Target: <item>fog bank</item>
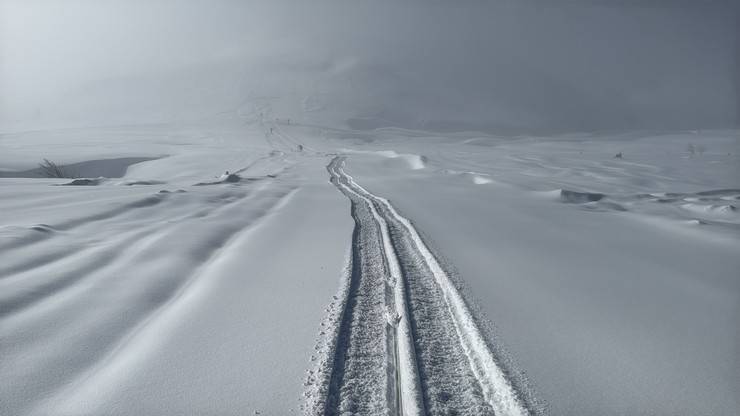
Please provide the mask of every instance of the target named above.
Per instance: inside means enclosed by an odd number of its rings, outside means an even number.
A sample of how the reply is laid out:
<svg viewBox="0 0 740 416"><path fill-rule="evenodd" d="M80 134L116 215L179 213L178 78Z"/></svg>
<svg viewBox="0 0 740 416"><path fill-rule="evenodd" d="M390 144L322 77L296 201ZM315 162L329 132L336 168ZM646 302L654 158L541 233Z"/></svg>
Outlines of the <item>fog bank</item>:
<svg viewBox="0 0 740 416"><path fill-rule="evenodd" d="M395 126L436 130L537 131L573 131L615 129L668 129L737 127L740 61L738 57L738 6L729 1L478 1L448 2L435 0L342 2L338 1L100 1L86 0L42 1L0 0L0 127L132 123L188 120L216 115L252 119L265 115L360 128Z"/></svg>

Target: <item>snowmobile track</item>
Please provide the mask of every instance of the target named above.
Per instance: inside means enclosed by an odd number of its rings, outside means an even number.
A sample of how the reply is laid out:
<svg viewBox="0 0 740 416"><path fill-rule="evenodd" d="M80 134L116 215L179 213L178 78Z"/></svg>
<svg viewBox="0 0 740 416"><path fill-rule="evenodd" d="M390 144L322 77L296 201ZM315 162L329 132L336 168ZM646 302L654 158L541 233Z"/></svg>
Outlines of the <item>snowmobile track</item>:
<svg viewBox="0 0 740 416"><path fill-rule="evenodd" d="M514 388L498 365L464 300L452 281L424 243L410 221L400 215L388 201L371 193L360 186L343 170L345 158L338 155L327 166L332 183L350 199L355 226L352 241L352 265L347 302L340 321L324 413L328 415L350 414L423 415L530 415Z"/></svg>

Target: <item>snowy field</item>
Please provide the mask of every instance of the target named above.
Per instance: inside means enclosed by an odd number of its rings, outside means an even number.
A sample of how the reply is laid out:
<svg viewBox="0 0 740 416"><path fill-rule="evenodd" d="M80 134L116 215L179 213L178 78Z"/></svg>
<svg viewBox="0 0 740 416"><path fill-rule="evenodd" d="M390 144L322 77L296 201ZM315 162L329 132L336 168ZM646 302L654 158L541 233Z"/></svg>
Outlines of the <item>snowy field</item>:
<svg viewBox="0 0 740 416"><path fill-rule="evenodd" d="M643 132L549 136L494 136L481 133L444 134L402 129L351 130L272 119L255 122L226 118L190 123L5 132L0 137L0 411L6 415L284 414L420 414L591 415L595 414L728 415L738 413L740 285L740 131ZM43 157L67 166L81 180L26 177Z"/></svg>

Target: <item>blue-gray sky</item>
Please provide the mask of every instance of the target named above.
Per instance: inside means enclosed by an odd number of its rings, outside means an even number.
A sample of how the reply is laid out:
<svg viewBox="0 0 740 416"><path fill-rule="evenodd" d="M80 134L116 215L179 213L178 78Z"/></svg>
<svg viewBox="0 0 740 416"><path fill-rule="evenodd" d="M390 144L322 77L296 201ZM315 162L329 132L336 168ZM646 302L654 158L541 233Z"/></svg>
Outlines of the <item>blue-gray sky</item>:
<svg viewBox="0 0 740 416"><path fill-rule="evenodd" d="M320 110L310 117L336 119L336 113L360 127L392 125L446 129L531 130L566 130L729 127L738 124L738 61L738 6L732 1L533 0L447 1L436 0L376 1L182 0L0 0L0 122L40 119L68 120L80 123L155 121L212 114L250 105L251 98L269 96L288 101L321 100Z"/></svg>

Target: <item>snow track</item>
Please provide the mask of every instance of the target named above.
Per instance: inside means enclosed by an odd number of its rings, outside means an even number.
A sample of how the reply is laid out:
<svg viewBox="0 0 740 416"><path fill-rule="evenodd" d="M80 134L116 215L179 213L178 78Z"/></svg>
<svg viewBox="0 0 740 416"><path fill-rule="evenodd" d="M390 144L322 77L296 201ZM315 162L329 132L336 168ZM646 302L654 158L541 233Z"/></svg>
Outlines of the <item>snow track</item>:
<svg viewBox="0 0 740 416"><path fill-rule="evenodd" d="M500 368L459 292L409 221L401 216L388 201L365 190L343 171L344 157L337 157L327 166L332 182L352 201L352 214L356 224L353 240L352 270L348 298L340 325L325 411L329 415L346 413L410 415L431 414L468 414L525 415L530 414Z"/></svg>

